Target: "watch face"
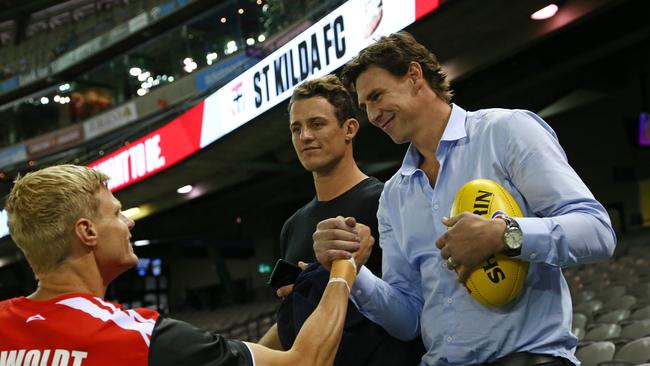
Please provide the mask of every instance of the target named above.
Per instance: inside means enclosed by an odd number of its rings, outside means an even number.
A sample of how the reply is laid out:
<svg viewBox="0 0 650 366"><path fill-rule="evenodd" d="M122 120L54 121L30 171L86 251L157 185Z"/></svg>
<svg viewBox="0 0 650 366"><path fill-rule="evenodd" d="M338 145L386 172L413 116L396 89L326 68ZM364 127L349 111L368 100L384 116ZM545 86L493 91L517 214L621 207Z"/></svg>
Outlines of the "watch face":
<svg viewBox="0 0 650 366"><path fill-rule="evenodd" d="M512 228L506 233L505 237L505 241L508 248L512 250L516 250L520 249L522 244L523 238L522 232L517 228Z"/></svg>

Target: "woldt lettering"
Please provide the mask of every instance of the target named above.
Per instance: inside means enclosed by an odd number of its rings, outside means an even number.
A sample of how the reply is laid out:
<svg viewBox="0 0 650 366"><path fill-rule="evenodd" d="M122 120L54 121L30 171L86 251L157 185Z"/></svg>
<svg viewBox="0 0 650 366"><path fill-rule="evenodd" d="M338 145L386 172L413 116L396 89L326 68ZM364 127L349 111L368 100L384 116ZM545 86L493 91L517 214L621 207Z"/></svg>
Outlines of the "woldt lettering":
<svg viewBox="0 0 650 366"><path fill-rule="evenodd" d="M56 349L54 350L47 349L43 350L33 349L31 350L22 349L18 350L0 351L0 366L31 366L35 365L44 366L82 366L85 360L88 356L87 352L75 350ZM50 358L51 353L52 357Z"/></svg>

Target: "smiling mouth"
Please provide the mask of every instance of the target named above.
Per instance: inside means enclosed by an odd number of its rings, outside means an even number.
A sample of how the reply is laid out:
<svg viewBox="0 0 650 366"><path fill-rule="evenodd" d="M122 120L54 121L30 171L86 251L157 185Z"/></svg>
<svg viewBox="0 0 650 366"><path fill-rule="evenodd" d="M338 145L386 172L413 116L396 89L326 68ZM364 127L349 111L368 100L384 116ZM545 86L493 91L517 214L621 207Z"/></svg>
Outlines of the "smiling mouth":
<svg viewBox="0 0 650 366"><path fill-rule="evenodd" d="M385 129L387 125L388 125L393 121L394 117L395 116L391 116L386 122L381 125L381 128L384 129Z"/></svg>

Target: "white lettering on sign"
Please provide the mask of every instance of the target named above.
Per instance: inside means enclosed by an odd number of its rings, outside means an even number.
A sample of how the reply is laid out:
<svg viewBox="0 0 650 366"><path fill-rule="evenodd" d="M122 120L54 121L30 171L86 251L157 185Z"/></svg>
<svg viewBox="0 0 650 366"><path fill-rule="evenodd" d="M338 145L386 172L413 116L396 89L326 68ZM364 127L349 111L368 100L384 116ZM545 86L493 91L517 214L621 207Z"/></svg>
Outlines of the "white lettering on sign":
<svg viewBox="0 0 650 366"><path fill-rule="evenodd" d="M109 175L108 188L111 189L132 183L134 181L164 167L166 162L165 158L160 147L161 136L157 134L143 141L116 153L110 157L91 167Z"/></svg>
<svg viewBox="0 0 650 366"><path fill-rule="evenodd" d="M290 97L294 88L303 81L313 77L320 77L335 70L356 55L359 51L382 35L387 35L401 29L415 21L415 1L393 0L374 1L364 0L349 0L274 52L206 98L204 106L203 123L201 131L201 147L204 147L222 137Z"/></svg>

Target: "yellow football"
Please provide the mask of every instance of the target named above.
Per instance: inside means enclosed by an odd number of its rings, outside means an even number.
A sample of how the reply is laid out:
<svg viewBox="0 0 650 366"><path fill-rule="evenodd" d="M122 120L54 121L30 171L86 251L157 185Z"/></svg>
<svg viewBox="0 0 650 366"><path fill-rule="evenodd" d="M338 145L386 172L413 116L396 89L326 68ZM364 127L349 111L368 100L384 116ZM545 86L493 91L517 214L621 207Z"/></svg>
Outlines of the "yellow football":
<svg viewBox="0 0 650 366"><path fill-rule="evenodd" d="M484 305L497 307L507 304L518 296L524 284L529 263L498 254L489 258L478 267L474 269L466 282L465 286L472 297ZM523 215L517 203L507 190L494 181L486 179L476 179L467 183L460 188L455 197L451 210L451 217L466 211L482 216L489 219L501 212L513 218L522 217Z"/></svg>

